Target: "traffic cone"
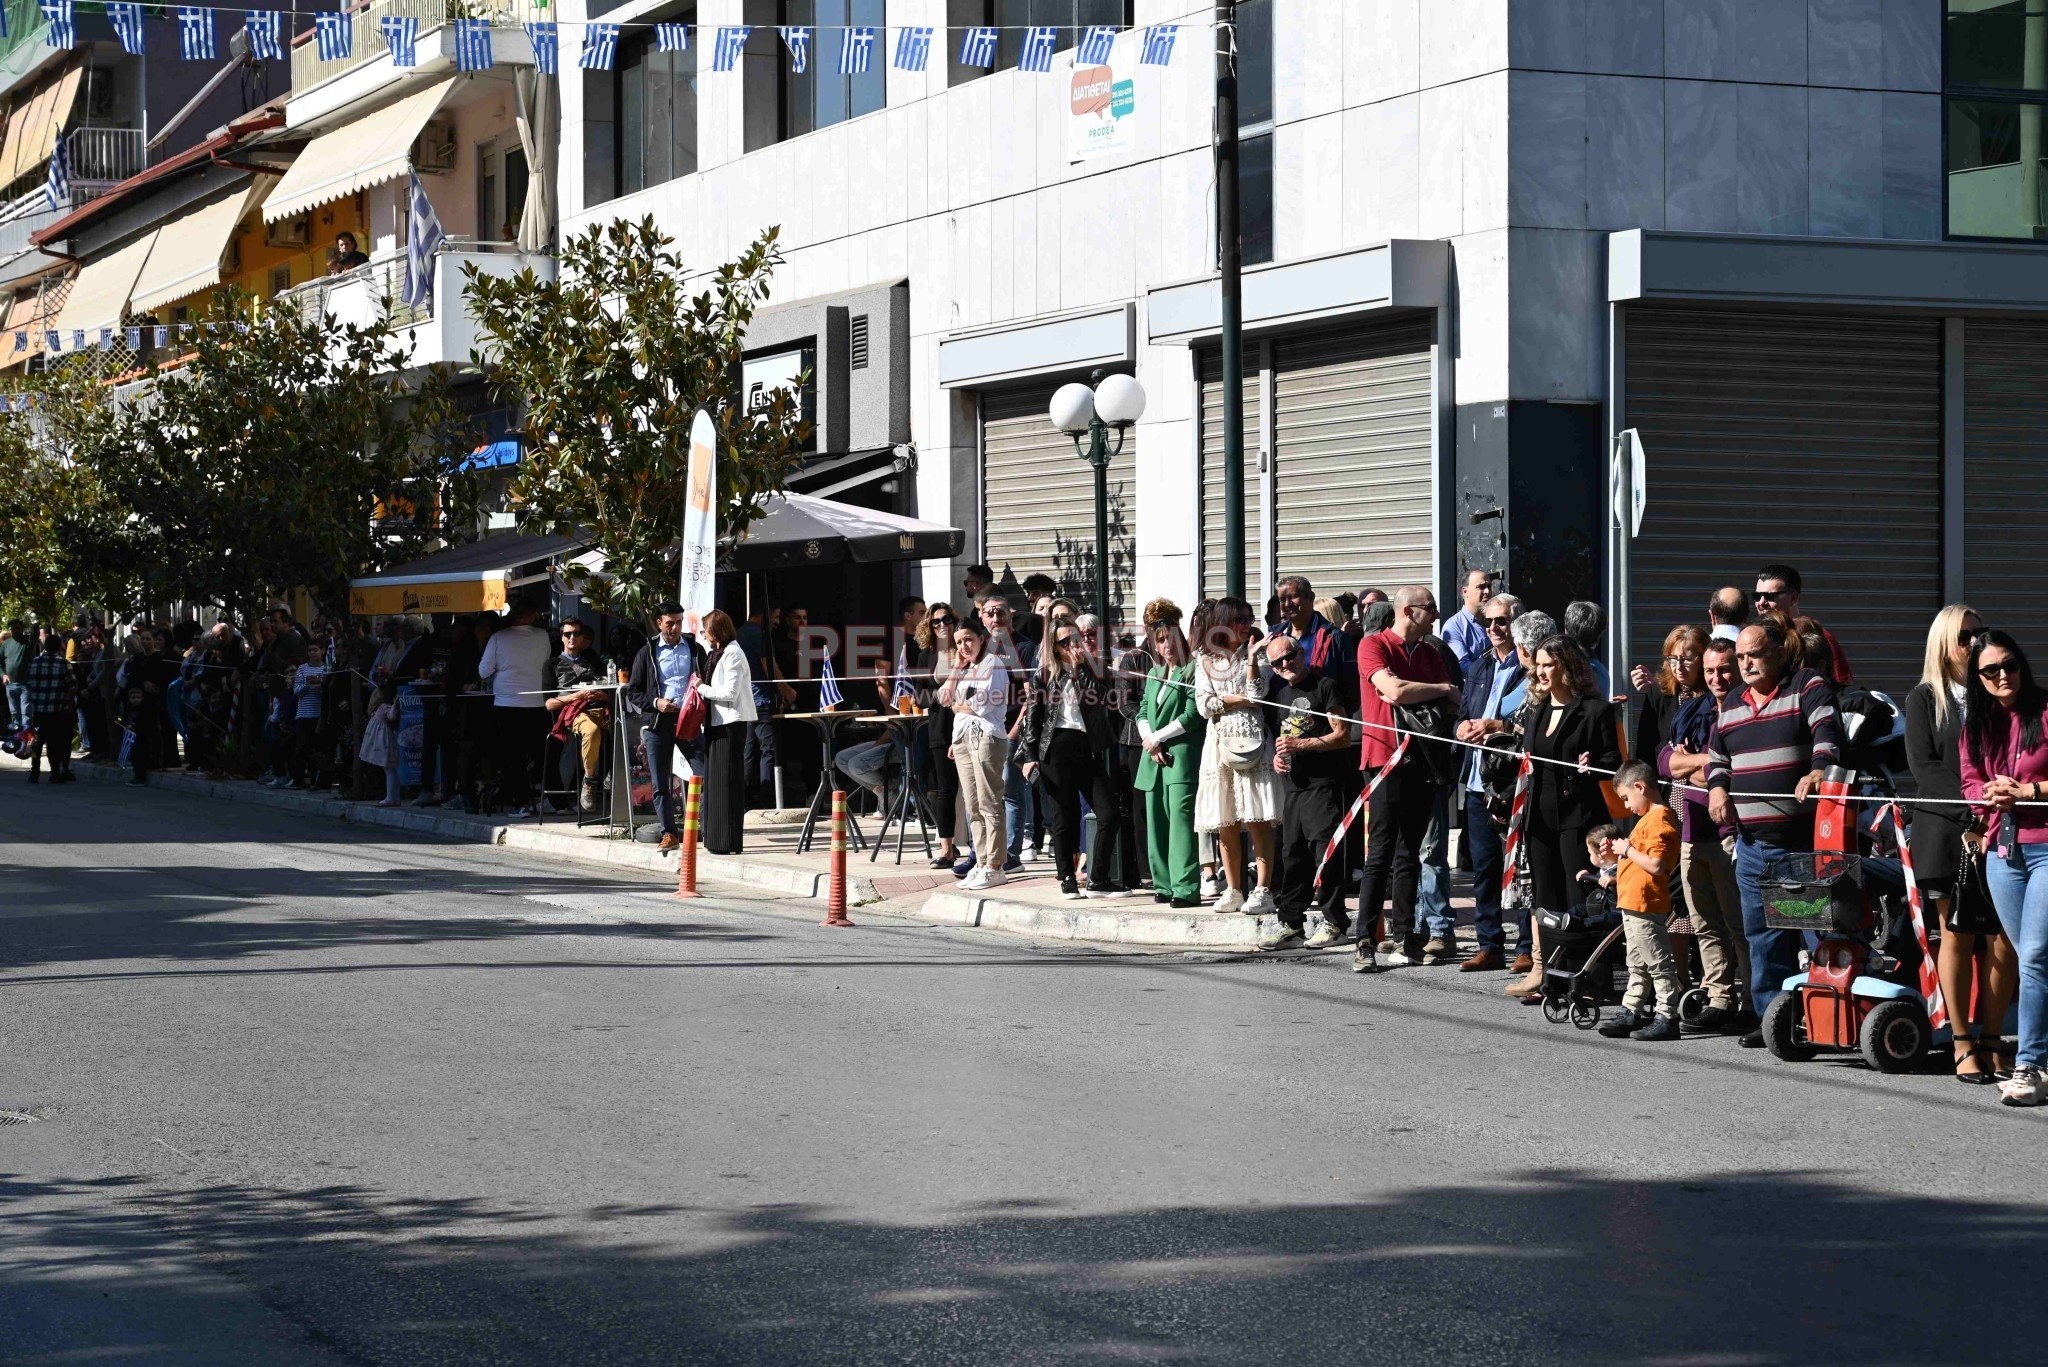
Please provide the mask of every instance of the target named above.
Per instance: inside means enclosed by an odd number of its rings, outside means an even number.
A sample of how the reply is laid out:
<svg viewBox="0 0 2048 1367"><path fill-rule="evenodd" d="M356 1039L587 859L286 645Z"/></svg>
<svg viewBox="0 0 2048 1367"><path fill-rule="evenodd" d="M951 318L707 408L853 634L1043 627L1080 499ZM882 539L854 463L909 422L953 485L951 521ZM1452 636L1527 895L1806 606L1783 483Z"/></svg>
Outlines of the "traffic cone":
<svg viewBox="0 0 2048 1367"><path fill-rule="evenodd" d="M675 897L686 899L699 898L696 883L696 859L700 825L700 803L701 779L692 776L687 783L682 845L679 854L679 876Z"/></svg>
<svg viewBox="0 0 2048 1367"><path fill-rule="evenodd" d="M832 821L832 835L827 918L820 924L830 927L853 926L846 913L847 793L835 790L833 794Z"/></svg>

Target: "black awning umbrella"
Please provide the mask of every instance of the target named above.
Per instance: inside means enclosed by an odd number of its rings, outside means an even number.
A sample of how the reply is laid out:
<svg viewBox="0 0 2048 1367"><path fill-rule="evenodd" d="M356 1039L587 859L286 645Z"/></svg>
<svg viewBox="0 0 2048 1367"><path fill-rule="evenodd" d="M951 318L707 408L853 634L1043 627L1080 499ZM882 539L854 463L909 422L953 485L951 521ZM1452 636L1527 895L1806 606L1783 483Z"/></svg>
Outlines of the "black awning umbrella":
<svg viewBox="0 0 2048 1367"><path fill-rule="evenodd" d="M860 564L954 558L964 549L964 533L958 529L792 492L770 496L765 514L751 525L743 539L731 547L721 567L746 572L849 563Z"/></svg>

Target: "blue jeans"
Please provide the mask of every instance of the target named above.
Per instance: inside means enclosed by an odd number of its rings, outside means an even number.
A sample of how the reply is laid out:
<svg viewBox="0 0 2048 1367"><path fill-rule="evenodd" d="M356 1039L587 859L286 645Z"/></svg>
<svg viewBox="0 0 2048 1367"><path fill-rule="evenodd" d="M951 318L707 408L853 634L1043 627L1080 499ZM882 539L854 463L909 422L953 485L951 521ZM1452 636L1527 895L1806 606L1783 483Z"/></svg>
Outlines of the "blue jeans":
<svg viewBox="0 0 2048 1367"><path fill-rule="evenodd" d="M1012 746L1003 770L1005 823L1008 859L1019 861L1027 830L1036 842L1043 837L1044 831L1036 810L1036 797L1033 785L1025 780L1015 757L1016 748Z"/></svg>
<svg viewBox="0 0 2048 1367"><path fill-rule="evenodd" d="M26 728L31 722L27 686L22 683L10 683L5 686L10 721L13 729Z"/></svg>
<svg viewBox="0 0 2048 1367"><path fill-rule="evenodd" d="M671 797L671 783L674 772L674 756L680 748L690 760L693 770L702 774L701 742L676 742L672 731L646 725L641 732L643 749L654 792L654 808L659 827L665 834L682 835L677 801Z"/></svg>
<svg viewBox="0 0 2048 1367"><path fill-rule="evenodd" d="M1994 851L1987 851L1985 862L1987 881L2001 924L2017 952L2020 979L2016 1064L2036 1068L2048 1067L2048 845L2020 845L2021 866L2017 867Z"/></svg>
<svg viewBox="0 0 2048 1367"><path fill-rule="evenodd" d="M895 760L895 744L887 735L879 739L851 746L836 755L834 767L861 786L879 795L883 793L887 768Z"/></svg>
<svg viewBox="0 0 2048 1367"><path fill-rule="evenodd" d="M1448 862L1449 807L1450 789L1436 789L1435 807L1421 845L1421 866L1416 904L1416 929L1419 933L1425 926L1431 936L1447 940L1455 933L1455 919L1450 906L1451 883Z"/></svg>
<svg viewBox="0 0 2048 1367"><path fill-rule="evenodd" d="M1465 839L1473 867L1475 911L1474 930L1478 949L1504 949L1505 942L1500 895L1504 853L1502 834L1492 824L1483 793L1461 790L1465 813ZM1528 942L1528 910L1522 907L1515 913L1524 948Z"/></svg>
<svg viewBox="0 0 2048 1367"><path fill-rule="evenodd" d="M1761 882L1770 861L1787 851L1782 847L1766 844L1738 834L1735 852L1736 874L1745 935L1750 948L1752 1005L1760 1016L1781 992L1784 980L1799 971L1797 955L1804 939L1799 931L1767 929L1765 913Z"/></svg>

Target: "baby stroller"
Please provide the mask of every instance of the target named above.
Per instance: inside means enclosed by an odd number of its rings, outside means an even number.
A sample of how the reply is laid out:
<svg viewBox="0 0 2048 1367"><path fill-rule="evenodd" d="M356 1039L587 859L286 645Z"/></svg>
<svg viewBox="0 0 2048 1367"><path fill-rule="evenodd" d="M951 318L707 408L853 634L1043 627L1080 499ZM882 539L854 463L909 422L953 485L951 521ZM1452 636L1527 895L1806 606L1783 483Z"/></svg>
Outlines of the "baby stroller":
<svg viewBox="0 0 2048 1367"><path fill-rule="evenodd" d="M1541 989L1543 1014L1551 1024L1569 1021L1580 1030L1592 1030L1599 1022L1602 1008L1621 1000L1616 983L1616 967L1623 935L1621 912L1614 906L1611 891L1596 886L1589 889L1586 902L1581 908L1556 911L1545 909L1537 912L1546 953Z"/></svg>

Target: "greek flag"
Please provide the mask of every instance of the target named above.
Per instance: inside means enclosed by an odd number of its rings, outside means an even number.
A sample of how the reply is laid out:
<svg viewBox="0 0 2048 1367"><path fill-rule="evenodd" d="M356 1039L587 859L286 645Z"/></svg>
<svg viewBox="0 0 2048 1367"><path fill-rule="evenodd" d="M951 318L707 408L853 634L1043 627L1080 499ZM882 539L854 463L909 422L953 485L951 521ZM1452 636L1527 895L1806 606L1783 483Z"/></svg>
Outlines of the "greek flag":
<svg viewBox="0 0 2048 1367"><path fill-rule="evenodd" d="M751 33L751 26L725 26L718 29L714 53L713 72L729 72L733 70Z"/></svg>
<svg viewBox="0 0 2048 1367"><path fill-rule="evenodd" d="M959 65L984 68L994 68L1000 31L993 27L968 27L963 37L958 59Z"/></svg>
<svg viewBox="0 0 2048 1367"><path fill-rule="evenodd" d="M491 34L491 23L488 19L465 18L455 20L456 52L456 70L466 72L488 71L494 64Z"/></svg>
<svg viewBox="0 0 2048 1367"><path fill-rule="evenodd" d="M426 307L431 298L436 253L446 238L442 225L417 173L411 173L408 209L406 304L414 308Z"/></svg>
<svg viewBox="0 0 2048 1367"><path fill-rule="evenodd" d="M218 51L216 30L211 9L182 5L177 11L177 20L180 33L181 55L187 61L217 61Z"/></svg>
<svg viewBox="0 0 2048 1367"><path fill-rule="evenodd" d="M876 28L872 26L856 26L847 28L842 35L841 55L839 74L845 77L869 72L872 52L877 34Z"/></svg>
<svg viewBox="0 0 2048 1367"><path fill-rule="evenodd" d="M352 57L353 43L352 18L347 12L321 12L315 16L316 55L320 62L329 62L346 60Z"/></svg>
<svg viewBox="0 0 2048 1367"><path fill-rule="evenodd" d="M28 332L24 330L17 330L14 334L14 350L18 352L25 351L28 346Z"/></svg>
<svg viewBox="0 0 2048 1367"><path fill-rule="evenodd" d="M54 352L60 350L60 333L54 329L48 329L45 333L45 345L47 350Z"/></svg>
<svg viewBox="0 0 2048 1367"><path fill-rule="evenodd" d="M593 23L586 26L578 65L581 69L610 71L614 68L618 41L621 29L618 23Z"/></svg>
<svg viewBox="0 0 2048 1367"><path fill-rule="evenodd" d="M904 28L900 31L892 64L899 69L916 72L926 71L934 29L928 26Z"/></svg>
<svg viewBox="0 0 2048 1367"><path fill-rule="evenodd" d="M689 45L689 26L682 23L657 23L655 27L656 51L665 53L685 51Z"/></svg>
<svg viewBox="0 0 2048 1367"><path fill-rule="evenodd" d="M60 135L55 142L48 165L46 185L46 193L50 206L55 209L68 202L71 194L71 176L69 138Z"/></svg>
<svg viewBox="0 0 2048 1367"><path fill-rule="evenodd" d="M141 4L116 0L106 6L108 17L123 50L127 53L141 55L144 51L143 21L143 8Z"/></svg>
<svg viewBox="0 0 2048 1367"><path fill-rule="evenodd" d="M113 341L113 328L104 326L99 329L99 348L104 351L112 349Z"/></svg>
<svg viewBox="0 0 2048 1367"><path fill-rule="evenodd" d="M125 329L124 340L128 348L135 351L141 351L143 347L143 329L137 326Z"/></svg>
<svg viewBox="0 0 2048 1367"><path fill-rule="evenodd" d="M1050 72L1053 58L1058 42L1059 29L1055 26L1032 26L1026 30L1018 66L1019 70L1042 73Z"/></svg>
<svg viewBox="0 0 2048 1367"><path fill-rule="evenodd" d="M1108 63L1117 31L1111 26L1091 26L1085 30L1083 37L1077 47L1076 60L1077 65L1096 66Z"/></svg>
<svg viewBox="0 0 2048 1367"><path fill-rule="evenodd" d="M829 710L843 705L845 701L833 671L830 656L825 656L822 662L821 689L821 710Z"/></svg>
<svg viewBox="0 0 2048 1367"><path fill-rule="evenodd" d="M527 22L524 27L533 51L535 70L539 75L552 76L558 75L559 55L559 25L553 21Z"/></svg>
<svg viewBox="0 0 2048 1367"><path fill-rule="evenodd" d="M380 29L386 45L391 54L393 67L410 68L417 64L417 45L419 22L418 17L386 14L380 18Z"/></svg>
<svg viewBox="0 0 2048 1367"><path fill-rule="evenodd" d="M73 0L39 0L39 8L46 24L46 45L51 48L68 49L76 47L76 31Z"/></svg>
<svg viewBox="0 0 2048 1367"><path fill-rule="evenodd" d="M281 13L277 11L249 11L247 15L246 29L252 57L260 61L281 61L286 59L286 51L283 43Z"/></svg>
<svg viewBox="0 0 2048 1367"><path fill-rule="evenodd" d="M1170 65L1177 33L1177 25L1171 24L1149 26L1145 31L1140 65Z"/></svg>
<svg viewBox="0 0 2048 1367"><path fill-rule="evenodd" d="M812 28L800 26L783 26L778 29L782 40L790 55L792 71L798 73L807 72L813 32Z"/></svg>
<svg viewBox="0 0 2048 1367"><path fill-rule="evenodd" d="M72 334L72 350L77 351L85 349L86 345L86 332L82 329L73 329Z"/></svg>

